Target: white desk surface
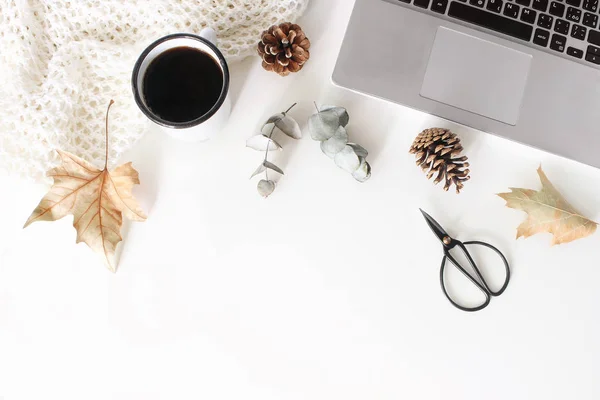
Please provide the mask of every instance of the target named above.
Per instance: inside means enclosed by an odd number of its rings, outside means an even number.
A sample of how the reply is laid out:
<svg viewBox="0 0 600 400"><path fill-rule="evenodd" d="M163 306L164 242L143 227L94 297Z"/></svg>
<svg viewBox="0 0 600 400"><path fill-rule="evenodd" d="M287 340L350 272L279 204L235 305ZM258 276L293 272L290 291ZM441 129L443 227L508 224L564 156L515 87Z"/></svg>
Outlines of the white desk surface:
<svg viewBox="0 0 600 400"><path fill-rule="evenodd" d="M505 208L503 200L493 194L514 187L540 188L535 170L541 162L551 180L581 212L599 221L600 171L590 167L331 85L330 78L353 3L348 0L314 0L300 22L312 42L311 59L301 73L283 79L262 70L257 56L232 67L234 109L227 129L216 139L206 144L181 144L151 130L122 161L133 160L143 183L134 192L149 214L148 222L128 224L118 273L112 275L83 243L76 246L72 218L20 228L48 187L2 178L0 202L0 398L4 400L38 399L107 399L130 400L179 399L314 399L487 399L600 399L600 300L599 235L551 248L549 233L515 241L515 231L526 214ZM440 292L438 277L441 248L417 208L426 209L459 238L492 241L508 255L514 276L506 292L481 313L465 313L452 308ZM433 125L451 128L461 136L472 166L472 177L462 194L446 193L426 179L407 151L416 133ZM350 138L368 148L374 176L366 184L357 183L322 153L306 131L306 120L313 110L312 101L346 106L351 114ZM306 132L303 140L289 145L275 159L287 171L272 198L260 199L249 177L262 155L245 147L245 141L268 116L296 102L300 103L292 112Z"/></svg>

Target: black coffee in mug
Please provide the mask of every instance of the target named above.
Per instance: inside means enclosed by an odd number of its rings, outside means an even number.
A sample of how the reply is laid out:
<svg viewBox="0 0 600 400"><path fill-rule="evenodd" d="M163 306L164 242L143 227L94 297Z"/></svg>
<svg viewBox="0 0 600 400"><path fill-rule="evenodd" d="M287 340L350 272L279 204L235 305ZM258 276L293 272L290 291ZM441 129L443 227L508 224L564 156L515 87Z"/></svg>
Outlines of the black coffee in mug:
<svg viewBox="0 0 600 400"><path fill-rule="evenodd" d="M158 55L149 65L143 78L143 95L148 108L158 116L166 121L178 123L192 121L205 115L218 101L223 89L223 72L216 60L210 55L197 48L187 47L174 47Z"/></svg>

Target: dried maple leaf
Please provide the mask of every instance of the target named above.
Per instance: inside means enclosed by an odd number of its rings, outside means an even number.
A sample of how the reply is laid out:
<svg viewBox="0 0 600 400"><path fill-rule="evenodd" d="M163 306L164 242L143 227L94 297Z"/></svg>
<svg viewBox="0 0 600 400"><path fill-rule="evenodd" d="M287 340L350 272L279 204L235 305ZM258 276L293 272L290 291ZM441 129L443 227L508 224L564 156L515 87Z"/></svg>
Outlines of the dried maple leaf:
<svg viewBox="0 0 600 400"><path fill-rule="evenodd" d="M517 228L517 237L528 237L537 233L546 232L553 234L552 245L565 243L591 235L596 231L597 223L584 217L569 204L548 179L540 166L537 171L543 188L539 191L517 188L510 188L511 192L497 194L506 201L507 207L525 211L529 217Z"/></svg>
<svg viewBox="0 0 600 400"><path fill-rule="evenodd" d="M25 224L24 228L36 221L55 221L69 214L74 216L73 224L77 231L77 243L84 242L95 252L102 254L107 267L112 271L116 271L115 251L117 245L122 239L120 232L123 214L131 220L144 221L146 216L132 194L133 184L140 184L138 173L129 162L109 172L107 168L108 160L108 113L113 103L112 99L106 112L106 155L104 168L100 170L81 158L67 152L57 150L61 160L61 165L48 171L46 175L52 177L54 181L50 190L42 199Z"/></svg>

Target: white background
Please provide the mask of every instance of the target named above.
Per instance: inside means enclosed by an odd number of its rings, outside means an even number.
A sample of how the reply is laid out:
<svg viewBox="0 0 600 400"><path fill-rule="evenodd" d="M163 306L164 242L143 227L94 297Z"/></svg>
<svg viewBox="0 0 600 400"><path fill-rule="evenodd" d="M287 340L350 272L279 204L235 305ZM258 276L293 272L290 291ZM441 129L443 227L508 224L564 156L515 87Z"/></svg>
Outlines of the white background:
<svg viewBox="0 0 600 400"><path fill-rule="evenodd" d="M0 399L37 399L455 399L600 399L599 235L551 248L549 233L515 241L516 227L526 215L504 207L504 201L494 194L512 187L540 188L535 168L542 164L550 179L583 214L599 220L600 170L589 167L394 105L334 87L330 79L353 1L314 1L300 22L312 42L311 58L301 73L284 78L262 70L257 56L232 67L233 110L229 125L213 142L194 145L182 144L151 130L123 161L133 160L143 183L134 192L149 215L147 222L126 224L123 252L117 274L110 273L84 244L76 245L72 218L20 228L48 187L2 178L0 194ZM490 240L508 256L514 276L506 292L483 311L471 314L453 309L440 292L438 277L441 248L417 208L424 208L459 239ZM426 179L407 150L416 134L431 126L448 127L460 135L472 166L472 177L461 194L446 193ZM366 184L357 183L323 154L304 128L313 102L346 106L350 113L349 137L368 149L374 175ZM306 131L302 141L282 140L286 148L272 159L286 171L274 194L264 201L248 178L263 156L245 147L245 142L271 114L284 110L295 101L299 103L291 113ZM367 49L356 57L370 56ZM564 135L576 140L574 131Z"/></svg>

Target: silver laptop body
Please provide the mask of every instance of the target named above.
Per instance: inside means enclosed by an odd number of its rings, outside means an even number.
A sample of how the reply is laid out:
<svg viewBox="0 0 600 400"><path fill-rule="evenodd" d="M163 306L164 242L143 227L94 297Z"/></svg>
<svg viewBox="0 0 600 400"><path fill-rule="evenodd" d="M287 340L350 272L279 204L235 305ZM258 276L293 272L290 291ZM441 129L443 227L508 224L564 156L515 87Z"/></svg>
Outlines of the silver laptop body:
<svg viewBox="0 0 600 400"><path fill-rule="evenodd" d="M530 7L526 6L528 0L502 1L496 0L412 0L409 4L398 0L356 0L333 75L334 84L385 99L600 168L600 65L600 54L595 58L596 46L587 41L598 42L600 21L592 29L593 14L598 15L597 3L589 5L591 0L567 0L562 18L551 0L546 12L532 8L534 4L541 9L545 0L531 0ZM554 29L558 19L569 23L567 34L559 34ZM521 19L533 20L525 9L534 10L536 15L530 29L523 25ZM503 27L506 15L518 22ZM481 17L487 25L490 20L495 30L481 26ZM575 25L586 28L584 37ZM543 43L546 34L547 47L535 43ZM565 32L565 25L559 23L561 32ZM574 7L578 1L584 1L579 7Z"/></svg>

